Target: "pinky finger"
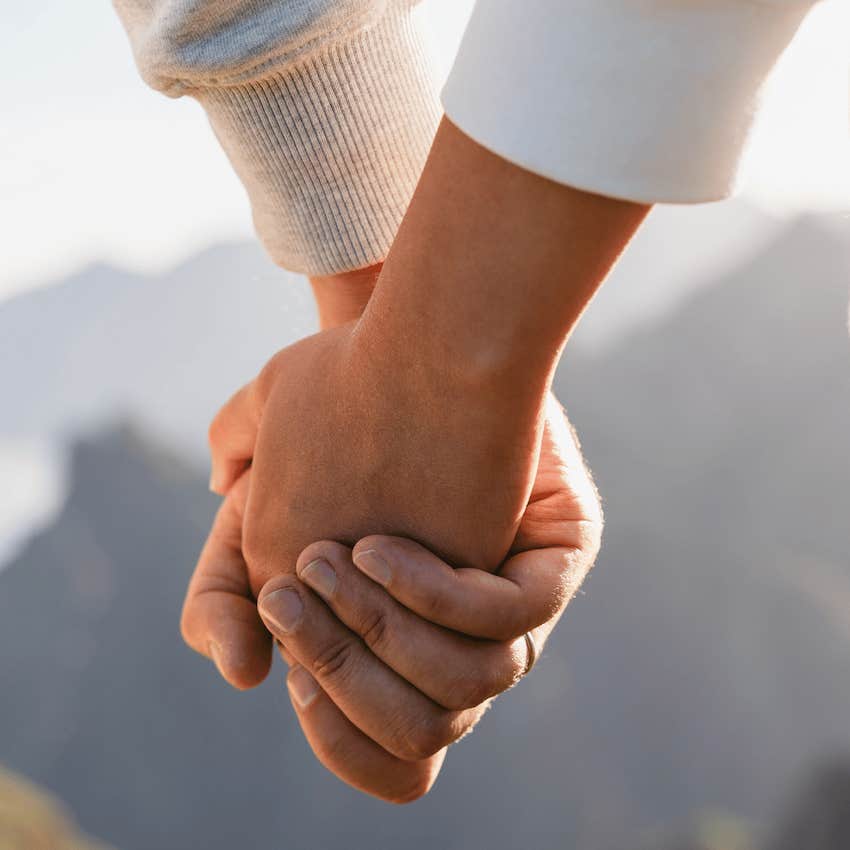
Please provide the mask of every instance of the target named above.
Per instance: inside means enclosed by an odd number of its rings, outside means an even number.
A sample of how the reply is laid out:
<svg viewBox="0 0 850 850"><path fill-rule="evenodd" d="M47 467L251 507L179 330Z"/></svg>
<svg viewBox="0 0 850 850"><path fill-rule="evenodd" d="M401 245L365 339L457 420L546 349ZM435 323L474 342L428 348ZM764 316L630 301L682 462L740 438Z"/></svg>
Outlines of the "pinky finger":
<svg viewBox="0 0 850 850"><path fill-rule="evenodd" d="M419 761L403 761L387 752L353 725L320 687L314 677L300 665L294 664L288 673L287 684L291 700L303 732L318 760L331 772L348 785L389 802L401 804L415 801L426 794L434 784L445 757L445 749L427 759Z"/></svg>

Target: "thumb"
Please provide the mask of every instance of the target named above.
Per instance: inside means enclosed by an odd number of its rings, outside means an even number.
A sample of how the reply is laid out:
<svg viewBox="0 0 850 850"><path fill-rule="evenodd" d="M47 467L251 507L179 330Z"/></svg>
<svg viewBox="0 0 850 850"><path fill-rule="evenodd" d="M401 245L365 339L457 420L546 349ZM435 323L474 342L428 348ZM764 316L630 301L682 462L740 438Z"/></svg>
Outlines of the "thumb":
<svg viewBox="0 0 850 850"><path fill-rule="evenodd" d="M249 584L246 564L241 551L242 520L250 479L249 469L235 483L219 509L189 585L181 619L181 632L186 643L196 651L214 661L224 679L234 687L241 690L257 686L267 677L271 663L272 640L259 615Z"/></svg>

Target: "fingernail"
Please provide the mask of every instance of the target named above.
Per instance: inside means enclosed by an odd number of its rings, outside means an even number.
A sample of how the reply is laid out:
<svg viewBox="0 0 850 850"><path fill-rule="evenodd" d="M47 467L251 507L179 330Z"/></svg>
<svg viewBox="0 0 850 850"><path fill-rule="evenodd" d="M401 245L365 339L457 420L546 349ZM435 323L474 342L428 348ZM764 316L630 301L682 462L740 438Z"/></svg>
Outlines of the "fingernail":
<svg viewBox="0 0 850 850"><path fill-rule="evenodd" d="M263 619L271 623L279 631L285 633L291 632L299 624L304 610L302 600L297 592L289 588L285 588L271 593L264 597L260 602L259 609Z"/></svg>
<svg viewBox="0 0 850 850"><path fill-rule="evenodd" d="M353 557L355 565L372 580L385 587L389 584L391 578L391 574L389 566L382 556L375 549L370 549L362 551L356 552Z"/></svg>
<svg viewBox="0 0 850 850"><path fill-rule="evenodd" d="M307 564L299 573L299 577L309 586L324 598L328 599L333 595L337 580L336 573L328 562L323 559L316 559Z"/></svg>
<svg viewBox="0 0 850 850"><path fill-rule="evenodd" d="M208 651L220 674L225 678L226 677L222 661L222 649L220 645L214 641L210 641L208 645Z"/></svg>
<svg viewBox="0 0 850 850"><path fill-rule="evenodd" d="M287 685L292 698L299 708L303 710L307 708L315 699L318 695L320 691L318 684L314 678L302 667L295 667L290 672L287 678Z"/></svg>

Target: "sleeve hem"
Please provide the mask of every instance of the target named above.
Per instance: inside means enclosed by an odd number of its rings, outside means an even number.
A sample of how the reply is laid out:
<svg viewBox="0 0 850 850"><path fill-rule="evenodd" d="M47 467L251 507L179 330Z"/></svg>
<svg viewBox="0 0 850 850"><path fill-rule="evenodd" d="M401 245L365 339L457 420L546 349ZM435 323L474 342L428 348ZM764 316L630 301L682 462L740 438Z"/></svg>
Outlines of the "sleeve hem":
<svg viewBox="0 0 850 850"><path fill-rule="evenodd" d="M640 202L697 203L727 198L734 190L740 161L759 102L761 86L814 1L796 3L731 0L695 4L660 3L649 0L567 0L555 11L547 1L518 4L510 0L491 0L476 7L442 97L447 117L473 139L504 158L554 181L599 194Z"/></svg>
<svg viewBox="0 0 850 850"><path fill-rule="evenodd" d="M424 165L441 112L421 33L407 5L392 4L378 21L279 72L266 70L262 77L236 85L195 88L190 94L201 102L222 145L247 190L258 235L277 265L310 275L326 275L365 267L385 259Z"/></svg>

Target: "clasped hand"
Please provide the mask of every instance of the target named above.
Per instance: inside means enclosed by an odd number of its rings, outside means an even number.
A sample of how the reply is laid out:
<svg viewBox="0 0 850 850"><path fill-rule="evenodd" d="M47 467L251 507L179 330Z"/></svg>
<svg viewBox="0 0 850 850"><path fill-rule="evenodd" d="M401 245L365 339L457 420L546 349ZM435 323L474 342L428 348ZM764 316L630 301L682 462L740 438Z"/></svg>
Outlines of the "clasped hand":
<svg viewBox="0 0 850 850"><path fill-rule="evenodd" d="M448 747L473 728L493 697L515 684L527 667L526 631L541 647L595 560L601 532L600 504L561 406L545 391L531 403L483 369L428 362L415 345L393 346L390 333L375 335L367 318L322 332L277 353L254 382L239 391L217 416L210 430L215 488L226 494L189 587L181 626L188 645L214 660L225 679L239 689L258 685L269 673L274 639L289 667L287 680L295 711L313 751L324 765L352 786L396 803L416 799L432 787Z"/></svg>

